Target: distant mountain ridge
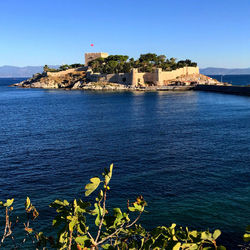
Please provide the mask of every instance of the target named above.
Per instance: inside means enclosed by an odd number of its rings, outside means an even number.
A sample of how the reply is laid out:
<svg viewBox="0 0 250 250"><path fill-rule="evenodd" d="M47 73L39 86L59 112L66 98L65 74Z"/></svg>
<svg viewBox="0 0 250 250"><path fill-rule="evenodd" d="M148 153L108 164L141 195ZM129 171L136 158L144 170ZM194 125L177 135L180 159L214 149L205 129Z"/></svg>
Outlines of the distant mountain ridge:
<svg viewBox="0 0 250 250"><path fill-rule="evenodd" d="M6 65L4 66L0 66L0 77L4 78L5 77L31 77L33 74L38 73L42 73L43 71L43 66L28 66L24 67L10 66ZM250 74L250 68L241 68L243 69L237 68L233 69L223 68L210 67L206 68L200 69L200 73L206 75L237 75ZM49 65L49 67L53 68L57 68L60 66L54 65Z"/></svg>
<svg viewBox="0 0 250 250"><path fill-rule="evenodd" d="M250 74L250 68L237 68L233 69L223 68L210 67L206 68L200 69L200 73L206 75L237 75Z"/></svg>
<svg viewBox="0 0 250 250"><path fill-rule="evenodd" d="M22 67L3 65L5 66L0 66L0 77L4 78L4 77L8 78L9 77L30 77L34 74L38 73L42 73L43 71L43 66L30 66ZM48 67L54 68L58 68L58 66L50 66Z"/></svg>

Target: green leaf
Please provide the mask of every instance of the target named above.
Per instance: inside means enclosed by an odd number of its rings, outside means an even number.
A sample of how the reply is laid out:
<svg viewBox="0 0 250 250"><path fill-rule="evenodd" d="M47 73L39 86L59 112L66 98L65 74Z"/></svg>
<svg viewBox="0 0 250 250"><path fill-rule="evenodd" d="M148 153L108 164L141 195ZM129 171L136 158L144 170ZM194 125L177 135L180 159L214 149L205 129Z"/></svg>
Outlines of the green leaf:
<svg viewBox="0 0 250 250"><path fill-rule="evenodd" d="M6 203L4 203L4 206L7 207L11 206L13 204L14 200L14 198L10 199L7 199Z"/></svg>
<svg viewBox="0 0 250 250"><path fill-rule="evenodd" d="M85 223L81 223L77 225L77 229L78 233L83 234L87 233L86 232L86 228L87 230Z"/></svg>
<svg viewBox="0 0 250 250"><path fill-rule="evenodd" d="M64 200L63 203L66 207L67 206L69 205L69 202L66 200Z"/></svg>
<svg viewBox="0 0 250 250"><path fill-rule="evenodd" d="M135 212L137 210L133 207L128 207L128 210L132 212Z"/></svg>
<svg viewBox="0 0 250 250"><path fill-rule="evenodd" d="M215 240L221 235L221 231L217 229L217 230L214 231L213 236L214 241Z"/></svg>
<svg viewBox="0 0 250 250"><path fill-rule="evenodd" d="M189 235L194 236L192 237L197 238L198 234L197 235L197 231L191 231Z"/></svg>
<svg viewBox="0 0 250 250"><path fill-rule="evenodd" d="M170 227L170 229L174 229L176 226L176 224L174 222Z"/></svg>
<svg viewBox="0 0 250 250"><path fill-rule="evenodd" d="M113 210L115 215L118 216L118 215L122 215L122 212L120 208L114 208Z"/></svg>
<svg viewBox="0 0 250 250"><path fill-rule="evenodd" d="M135 211L137 211L141 212L144 208L143 206L139 205L136 203L132 204L134 205Z"/></svg>
<svg viewBox="0 0 250 250"><path fill-rule="evenodd" d="M59 242L62 243L62 244L67 242L67 239L68 233L69 232L65 231L61 233L59 237Z"/></svg>
<svg viewBox="0 0 250 250"><path fill-rule="evenodd" d="M1 200L0 202L0 206L3 206L3 202Z"/></svg>
<svg viewBox="0 0 250 250"><path fill-rule="evenodd" d="M94 177L90 179L91 183L87 184L85 187L86 193L85 191L85 196L88 196L97 189L101 181L100 180L98 177Z"/></svg>
<svg viewBox="0 0 250 250"><path fill-rule="evenodd" d="M69 220L70 221L69 226L69 230L72 231L74 230L74 226L78 223L78 217L76 216L67 216L67 220Z"/></svg>
<svg viewBox="0 0 250 250"><path fill-rule="evenodd" d="M56 200L50 204L50 207L59 208L57 207L68 206L69 204L70 203L66 200L62 201L60 200Z"/></svg>
<svg viewBox="0 0 250 250"><path fill-rule="evenodd" d="M179 250L181 246L181 243L180 242L176 244L173 248L173 250Z"/></svg>
<svg viewBox="0 0 250 250"><path fill-rule="evenodd" d="M98 226L100 222L100 219L103 213L103 208L99 205L97 204L99 203L95 203L94 205L95 209L93 211L92 209L92 213L93 215L97 215L97 216L95 220L95 225Z"/></svg>
<svg viewBox="0 0 250 250"><path fill-rule="evenodd" d="M76 225L77 221L76 220L72 220L69 224L69 230L72 231L74 230L74 226Z"/></svg>
<svg viewBox="0 0 250 250"><path fill-rule="evenodd" d="M113 163L112 165L111 163L109 172L105 174L105 185L108 185L112 176L113 167Z"/></svg>
<svg viewBox="0 0 250 250"><path fill-rule="evenodd" d="M90 212L89 211L88 207L89 207L91 206L90 202L83 202L81 199L77 201L77 205L79 206L77 212L82 213Z"/></svg>
<svg viewBox="0 0 250 250"><path fill-rule="evenodd" d="M85 242L89 240L88 236L86 235L82 236L80 236L75 238L76 243L80 244L82 248L83 247L85 246Z"/></svg>
<svg viewBox="0 0 250 250"><path fill-rule="evenodd" d="M212 240L211 235L211 233L207 232L202 232L201 235L201 239L206 240L212 241L210 240Z"/></svg>

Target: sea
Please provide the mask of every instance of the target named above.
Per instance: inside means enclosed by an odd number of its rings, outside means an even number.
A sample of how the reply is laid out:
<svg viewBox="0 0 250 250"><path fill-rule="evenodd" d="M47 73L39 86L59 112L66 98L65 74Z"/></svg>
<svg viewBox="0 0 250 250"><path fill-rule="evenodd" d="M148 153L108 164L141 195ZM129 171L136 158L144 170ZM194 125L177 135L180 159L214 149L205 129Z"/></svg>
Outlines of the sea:
<svg viewBox="0 0 250 250"><path fill-rule="evenodd" d="M250 222L250 97L199 91L175 92L109 92L50 90L38 89L23 89L7 86L24 79L0 78L0 200L4 201L8 198L14 198L14 212L21 216L24 212L24 204L26 196L30 197L32 204L37 207L40 214L36 222L32 222L37 230L50 234L52 220L56 212L48 205L56 199L65 199L72 201L75 197L84 199L84 187L92 176L100 176L106 166L114 164L113 176L110 185L111 189L108 195L108 208L120 207L126 212L127 200L134 201L138 195L142 195L148 204L146 213L142 216L140 223L149 230L159 225L169 226L173 223L192 229L207 230L221 229L222 233L219 243L223 243L229 249L239 249L245 228ZM223 80L236 85L250 85L250 75L240 76L223 76ZM0 209L1 219L1 230L4 225L3 216L5 211ZM215 76L220 80L222 76Z"/></svg>

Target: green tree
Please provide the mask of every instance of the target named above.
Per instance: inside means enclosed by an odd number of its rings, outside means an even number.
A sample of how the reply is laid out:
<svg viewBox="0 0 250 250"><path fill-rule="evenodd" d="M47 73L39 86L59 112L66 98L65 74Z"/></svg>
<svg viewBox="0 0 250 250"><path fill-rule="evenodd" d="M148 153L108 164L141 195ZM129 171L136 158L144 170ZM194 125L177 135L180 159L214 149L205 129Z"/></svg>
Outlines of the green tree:
<svg viewBox="0 0 250 250"><path fill-rule="evenodd" d="M127 73L131 72L132 68L132 64L129 62L125 62L123 66L123 68L122 72Z"/></svg>
<svg viewBox="0 0 250 250"><path fill-rule="evenodd" d="M146 54L141 54L139 60L139 61L143 63L148 63L150 62L153 63L154 65L157 60L157 55L153 53L148 53Z"/></svg>
<svg viewBox="0 0 250 250"><path fill-rule="evenodd" d="M65 64L63 66L62 64L59 68L59 70L63 70L61 71L69 69L71 67L69 65Z"/></svg>
<svg viewBox="0 0 250 250"><path fill-rule="evenodd" d="M89 61L89 65L93 70L94 72L107 73L125 73L130 72L132 68L137 68L141 72L153 72L157 68L161 68L168 71L187 66L197 66L197 64L188 59L177 62L175 58L167 59L165 55L158 55L154 53L148 53L146 54L141 54L138 60L136 60L125 55L111 55L106 58L98 58L90 62Z"/></svg>
<svg viewBox="0 0 250 250"><path fill-rule="evenodd" d="M166 56L164 55L160 55L156 57L156 61L155 62L156 66L158 66L162 67L162 66L164 63L166 59Z"/></svg>

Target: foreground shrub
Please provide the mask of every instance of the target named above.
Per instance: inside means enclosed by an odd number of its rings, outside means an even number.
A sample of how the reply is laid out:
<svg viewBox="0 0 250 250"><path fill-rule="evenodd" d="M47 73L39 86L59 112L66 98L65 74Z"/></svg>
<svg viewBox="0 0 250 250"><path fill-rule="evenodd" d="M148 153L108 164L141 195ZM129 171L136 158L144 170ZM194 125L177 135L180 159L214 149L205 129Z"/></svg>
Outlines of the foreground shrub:
<svg viewBox="0 0 250 250"><path fill-rule="evenodd" d="M127 201L127 207L125 212L118 208L114 208L113 211L107 209L107 197L110 190L109 184L112 177L113 167L113 163L108 170L106 168L101 178L97 177L91 178L89 183L85 186L85 196L90 196L93 192L97 192L97 196L93 205L89 202L79 199L72 202L65 200L55 200L50 206L55 209L57 214L52 223L54 230L57 234L57 237L47 236L42 232L36 232L31 223L37 218L39 214L37 210L32 204L28 196L25 203L26 221L23 223L24 227L24 239L18 243L12 233L20 219L12 217L14 199L9 199L4 203L0 201L0 205L5 209L5 228L0 245L1 247L7 238L11 239L15 249L22 247L25 242L29 240L35 248L78 249L161 249L193 249L217 249L219 250L226 249L222 246L217 246L216 240L221 234L220 230L216 230L212 233L208 231L199 232L195 230L190 231L188 228L177 227L174 223L170 227L160 226L154 229L150 232L146 231L141 225L137 224L141 216L145 211L147 204L143 197L139 196L134 202ZM88 222L94 217L94 225Z"/></svg>

